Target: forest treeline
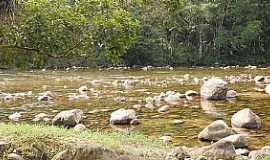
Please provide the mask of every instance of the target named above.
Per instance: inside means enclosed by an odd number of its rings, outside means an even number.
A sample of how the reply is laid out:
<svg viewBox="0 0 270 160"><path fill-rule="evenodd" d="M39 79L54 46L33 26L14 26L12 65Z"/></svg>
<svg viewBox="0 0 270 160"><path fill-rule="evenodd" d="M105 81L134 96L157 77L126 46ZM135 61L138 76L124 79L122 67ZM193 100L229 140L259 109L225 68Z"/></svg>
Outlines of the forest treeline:
<svg viewBox="0 0 270 160"><path fill-rule="evenodd" d="M225 65L269 64L270 56L270 0L264 0L75 0L0 0L0 67L30 67L34 68L43 67L61 67L75 65L83 66L138 65L148 65L159 66L170 65L174 66L189 65L212 65L216 64Z"/></svg>

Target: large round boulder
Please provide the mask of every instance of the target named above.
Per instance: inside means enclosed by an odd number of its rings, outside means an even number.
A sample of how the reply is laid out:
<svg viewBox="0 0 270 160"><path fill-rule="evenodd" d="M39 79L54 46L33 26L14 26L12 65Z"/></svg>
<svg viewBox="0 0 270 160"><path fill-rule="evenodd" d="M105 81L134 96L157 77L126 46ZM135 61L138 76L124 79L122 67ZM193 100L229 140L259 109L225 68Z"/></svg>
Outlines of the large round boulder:
<svg viewBox="0 0 270 160"><path fill-rule="evenodd" d="M209 125L199 133L198 138L203 140L216 141L217 141L223 138L234 134L234 133L230 127L222 120L217 120Z"/></svg>
<svg viewBox="0 0 270 160"><path fill-rule="evenodd" d="M136 113L135 110L131 109L121 109L114 111L111 115L110 119L110 123L114 125L122 125L135 124L137 124L133 122L136 121L137 121Z"/></svg>
<svg viewBox="0 0 270 160"><path fill-rule="evenodd" d="M203 99L212 100L222 100L226 99L226 97L228 89L226 86L227 84L227 82L226 82L220 78L214 77L205 82L202 86L200 92L201 96Z"/></svg>
<svg viewBox="0 0 270 160"><path fill-rule="evenodd" d="M231 123L233 127L238 128L255 129L257 129L261 127L261 120L251 109L247 108L246 108L244 109L243 109L234 114L231 119Z"/></svg>
<svg viewBox="0 0 270 160"><path fill-rule="evenodd" d="M52 123L54 125L61 125L69 127L72 127L81 122L81 121L83 117L83 112L79 109L75 109L71 110L63 111L59 113L53 118Z"/></svg>

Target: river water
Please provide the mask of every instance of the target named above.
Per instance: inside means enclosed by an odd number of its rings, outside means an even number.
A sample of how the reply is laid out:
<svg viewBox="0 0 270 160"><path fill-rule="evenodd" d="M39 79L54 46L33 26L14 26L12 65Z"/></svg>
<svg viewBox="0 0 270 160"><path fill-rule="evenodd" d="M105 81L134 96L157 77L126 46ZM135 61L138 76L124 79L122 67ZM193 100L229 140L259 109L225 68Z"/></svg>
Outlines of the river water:
<svg viewBox="0 0 270 160"><path fill-rule="evenodd" d="M230 126L230 120L233 114L244 108L251 108L263 121L262 129L246 131L249 135L249 146L254 149L270 144L270 96L262 92L255 91L255 83L252 79L257 75L270 75L270 69L256 69L234 68L229 69L211 68L178 68L173 70L165 69L153 69L146 71L135 69L128 70L124 69L114 70L73 70L55 71L51 70L47 71L34 71L8 72L4 71L0 72L0 90L14 96L8 100L1 100L0 105L0 120L3 122L10 122L8 116L16 112L21 113L21 117L19 123L42 123L32 121L35 115L39 113L47 113L49 118L53 118L59 111L78 108L84 112L84 119L82 123L91 129L108 131L117 130L121 132L137 132L142 133L152 138L157 138L167 135L173 137L173 145L185 145L189 147L196 146L206 145L206 142L202 142L196 137L202 129L215 120L220 119L225 120ZM162 92L173 91L184 93L188 90L194 90L199 92L203 77L219 76L229 82L229 87L236 90L240 95L237 99L221 101L202 101L200 97L194 97L193 99L183 100L178 103L173 105L169 104L170 108L168 112L164 113L157 113L158 107L152 109L144 108L136 109L141 124L134 126L115 127L109 124L110 113L119 108L133 108L134 105L143 105L146 98L158 95ZM73 95L78 95L78 88L85 85L90 89L87 93L88 97L82 97L75 100ZM41 92L50 91L53 99L49 101L43 102L38 101L37 97ZM185 123L175 125L171 122L177 119ZM25 95L20 95L17 93L25 93ZM165 105L164 101L160 106ZM17 95L14 99L15 92Z"/></svg>

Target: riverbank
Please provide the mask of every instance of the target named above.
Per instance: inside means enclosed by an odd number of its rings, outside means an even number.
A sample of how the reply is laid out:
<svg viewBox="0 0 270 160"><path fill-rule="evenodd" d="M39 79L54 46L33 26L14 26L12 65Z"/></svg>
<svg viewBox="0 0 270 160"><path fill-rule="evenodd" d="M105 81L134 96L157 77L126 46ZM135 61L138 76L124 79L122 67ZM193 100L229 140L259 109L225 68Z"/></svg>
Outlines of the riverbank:
<svg viewBox="0 0 270 160"><path fill-rule="evenodd" d="M36 158L42 154L46 154L49 160L55 155L60 152L71 147L75 147L79 144L88 144L100 146L105 149L111 150L119 154L128 155L139 158L152 157L155 159L159 159L165 155L166 151L166 147L161 142L150 139L143 135L136 133L129 133L129 134L117 132L105 132L86 130L88 131L78 132L72 129L68 129L51 126L40 125L20 124L0 124L0 134L1 140L5 141L9 143L11 147L8 147L4 155L5 157L8 153L6 152L11 152L15 149L16 151L21 152L24 158L34 157Z"/></svg>

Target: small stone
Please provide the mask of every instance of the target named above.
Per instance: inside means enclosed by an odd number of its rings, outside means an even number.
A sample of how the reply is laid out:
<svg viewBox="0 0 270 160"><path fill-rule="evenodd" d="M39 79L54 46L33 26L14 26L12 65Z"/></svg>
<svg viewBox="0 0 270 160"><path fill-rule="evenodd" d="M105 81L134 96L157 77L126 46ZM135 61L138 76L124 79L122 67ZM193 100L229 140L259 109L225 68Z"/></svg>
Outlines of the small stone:
<svg viewBox="0 0 270 160"><path fill-rule="evenodd" d="M173 120L172 123L172 124L176 124L175 125L184 123L184 121L183 120L175 119L177 120Z"/></svg>
<svg viewBox="0 0 270 160"><path fill-rule="evenodd" d="M87 130L86 129L85 125L81 124L77 124L74 128L75 131L80 132Z"/></svg>
<svg viewBox="0 0 270 160"><path fill-rule="evenodd" d="M195 96L199 95L198 92L191 90L187 91L185 93L186 96Z"/></svg>
<svg viewBox="0 0 270 160"><path fill-rule="evenodd" d="M169 107L170 106L166 105L164 106L163 106L160 108L158 110L159 113L163 113L169 111Z"/></svg>
<svg viewBox="0 0 270 160"><path fill-rule="evenodd" d="M238 148L240 149L236 149L236 153L237 155L241 155L248 156L249 152L249 150L245 148Z"/></svg>
<svg viewBox="0 0 270 160"><path fill-rule="evenodd" d="M226 96L228 98L236 98L238 95L236 91L234 90L228 90Z"/></svg>
<svg viewBox="0 0 270 160"><path fill-rule="evenodd" d="M21 116L22 116L21 113L15 112L17 113L14 113L8 116L9 119L13 121L18 122Z"/></svg>

